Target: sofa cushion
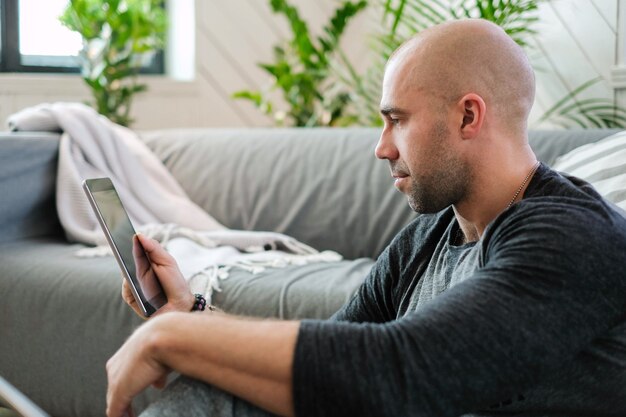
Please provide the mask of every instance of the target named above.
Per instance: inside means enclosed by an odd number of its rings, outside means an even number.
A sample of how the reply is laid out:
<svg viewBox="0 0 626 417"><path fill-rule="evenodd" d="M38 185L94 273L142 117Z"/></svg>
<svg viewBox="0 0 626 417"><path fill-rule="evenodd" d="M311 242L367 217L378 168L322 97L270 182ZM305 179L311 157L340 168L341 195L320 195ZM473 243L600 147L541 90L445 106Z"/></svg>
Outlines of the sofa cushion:
<svg viewBox="0 0 626 417"><path fill-rule="evenodd" d="M43 133L13 133L0 136L0 243L41 236L58 235L61 231L55 206L55 189L58 146L59 135Z"/></svg>
<svg viewBox="0 0 626 417"><path fill-rule="evenodd" d="M622 209L626 209L626 132L621 132L594 143L581 146L557 159L554 165L554 169L561 171L582 179L592 184L599 193Z"/></svg>

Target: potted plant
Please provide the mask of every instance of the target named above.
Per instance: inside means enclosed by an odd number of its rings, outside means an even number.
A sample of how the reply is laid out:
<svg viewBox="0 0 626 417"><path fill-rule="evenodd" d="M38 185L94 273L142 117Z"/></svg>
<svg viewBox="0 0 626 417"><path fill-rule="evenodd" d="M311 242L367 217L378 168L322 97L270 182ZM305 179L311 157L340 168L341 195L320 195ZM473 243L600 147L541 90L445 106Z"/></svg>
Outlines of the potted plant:
<svg viewBox="0 0 626 417"><path fill-rule="evenodd" d="M166 17L161 0L70 0L59 20L68 28L79 33L83 40L83 47L80 54L82 77L91 90L97 111L116 123L126 126L131 125L130 110L134 94L146 90L147 86L138 82L137 75L145 59L164 46L166 27Z"/></svg>

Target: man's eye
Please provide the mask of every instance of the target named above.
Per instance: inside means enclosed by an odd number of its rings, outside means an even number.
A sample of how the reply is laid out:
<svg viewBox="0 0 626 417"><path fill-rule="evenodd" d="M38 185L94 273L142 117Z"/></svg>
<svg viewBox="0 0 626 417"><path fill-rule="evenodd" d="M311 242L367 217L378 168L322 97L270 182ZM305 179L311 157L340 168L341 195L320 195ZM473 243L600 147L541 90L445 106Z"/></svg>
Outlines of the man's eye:
<svg viewBox="0 0 626 417"><path fill-rule="evenodd" d="M384 114L383 116L386 124L392 126L397 126L401 124L401 119L396 116L394 116L390 114Z"/></svg>

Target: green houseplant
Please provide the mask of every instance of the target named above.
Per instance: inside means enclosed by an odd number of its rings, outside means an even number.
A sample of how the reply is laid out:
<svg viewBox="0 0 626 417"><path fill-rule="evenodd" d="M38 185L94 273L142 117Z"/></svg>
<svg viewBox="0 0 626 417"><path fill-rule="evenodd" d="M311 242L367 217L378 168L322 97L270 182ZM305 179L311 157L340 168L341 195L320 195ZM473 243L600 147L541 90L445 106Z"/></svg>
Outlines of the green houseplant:
<svg viewBox="0 0 626 417"><path fill-rule="evenodd" d="M349 96L345 90L337 89L332 79L331 56L338 53L340 39L349 21L368 5L364 0L355 2L343 1L335 11L333 16L323 29L323 34L316 37L312 36L306 22L301 18L297 9L285 0L269 0L273 12L284 15L288 20L293 37L284 45L274 46L274 63L262 63L258 66L271 75L274 81L270 91L239 91L233 94L234 98L250 100L258 108L265 113L273 116L276 124L290 124L296 126L328 126L345 125L355 122L355 117L347 113L347 104ZM288 107L287 111L276 111L274 104L268 98L268 93L274 90L280 90Z"/></svg>
<svg viewBox="0 0 626 417"><path fill-rule="evenodd" d="M70 29L79 33L83 40L83 48L80 54L82 77L91 90L95 103L96 110L116 123L127 126L132 122L130 115L131 104L134 94L148 89L145 85L138 83L137 76L145 57L163 47L165 39L166 25L166 17L161 0L71 0L59 20Z"/></svg>

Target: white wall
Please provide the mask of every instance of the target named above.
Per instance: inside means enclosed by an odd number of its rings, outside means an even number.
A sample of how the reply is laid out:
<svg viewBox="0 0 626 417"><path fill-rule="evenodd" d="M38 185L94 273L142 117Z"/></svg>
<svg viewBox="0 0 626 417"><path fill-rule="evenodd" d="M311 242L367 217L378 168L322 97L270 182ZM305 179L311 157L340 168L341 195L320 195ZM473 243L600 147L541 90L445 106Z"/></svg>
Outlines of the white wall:
<svg viewBox="0 0 626 417"><path fill-rule="evenodd" d="M195 79L183 82L159 77L148 78L150 90L137 98L133 106L134 128L145 129L173 127L232 126L269 126L272 122L246 101L230 99L230 94L241 89L258 89L269 85L268 76L255 65L259 62L271 62L272 46L280 39L290 35L284 17L272 13L266 0L195 0ZM567 91L596 76L601 76L604 80L589 91L590 96L611 98L615 94L626 102L626 94L614 92L613 87L626 88L626 42L617 42L626 35L626 23L618 24L618 8L623 14L626 0L552 0L541 6L537 37L529 54L536 68L546 68L537 72L538 84L537 101L531 117L534 121ZM25 107L47 101L84 101L90 98L88 91L77 75L34 76L5 74L0 76L0 119L5 120L8 115ZM352 21L343 43L344 48L357 67L365 68L369 62L368 35L380 20L371 10ZM331 15L338 2L334 0L292 0L313 31L318 31ZM616 33L621 26L621 37Z"/></svg>

